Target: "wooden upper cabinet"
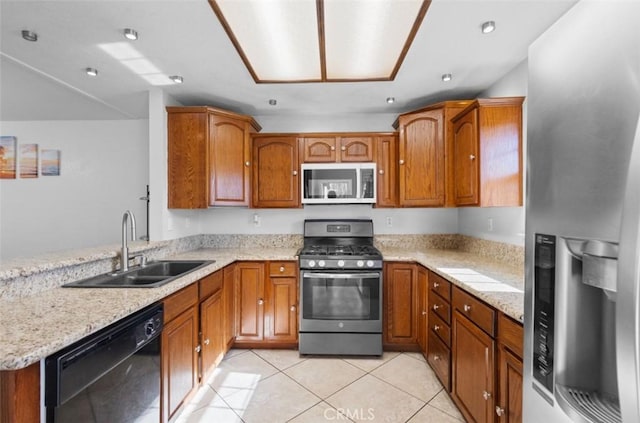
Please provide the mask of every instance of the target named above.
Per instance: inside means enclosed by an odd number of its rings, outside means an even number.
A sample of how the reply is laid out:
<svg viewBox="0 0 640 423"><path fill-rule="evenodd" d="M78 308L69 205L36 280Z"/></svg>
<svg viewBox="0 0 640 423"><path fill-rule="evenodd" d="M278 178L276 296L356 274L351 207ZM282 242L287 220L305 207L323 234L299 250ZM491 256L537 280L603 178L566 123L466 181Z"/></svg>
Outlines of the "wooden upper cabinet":
<svg viewBox="0 0 640 423"><path fill-rule="evenodd" d="M522 179L522 109L523 97L507 97L509 98L477 99L452 119L454 136L455 176L455 194L456 206L521 206L523 194Z"/></svg>
<svg viewBox="0 0 640 423"><path fill-rule="evenodd" d="M398 182L397 169L397 153L398 145L397 135L389 135L385 136L379 136L375 138L375 156L377 167L377 196L376 207L396 207L398 202L398 191L397 186Z"/></svg>
<svg viewBox="0 0 640 423"><path fill-rule="evenodd" d="M300 159L302 163L324 163L347 162L371 162L375 161L375 137L380 134L370 133L327 133L325 134L299 134L300 140L301 157Z"/></svg>
<svg viewBox="0 0 640 423"><path fill-rule="evenodd" d="M245 206L249 204L251 154L250 149L250 134L260 130L260 126L250 117L208 107L167 107L168 119L168 208L206 208L212 206Z"/></svg>
<svg viewBox="0 0 640 423"><path fill-rule="evenodd" d="M253 148L252 207L259 208L265 207L278 208L295 208L300 206L299 181L298 144L296 136L258 136L253 138Z"/></svg>
<svg viewBox="0 0 640 423"><path fill-rule="evenodd" d="M450 157L452 148L452 135L450 119L467 105L469 101L451 101L432 105L417 111L402 115L398 118L399 140L399 205L406 207L432 207L451 206L456 204L452 198L450 185L453 173L450 169L453 163Z"/></svg>

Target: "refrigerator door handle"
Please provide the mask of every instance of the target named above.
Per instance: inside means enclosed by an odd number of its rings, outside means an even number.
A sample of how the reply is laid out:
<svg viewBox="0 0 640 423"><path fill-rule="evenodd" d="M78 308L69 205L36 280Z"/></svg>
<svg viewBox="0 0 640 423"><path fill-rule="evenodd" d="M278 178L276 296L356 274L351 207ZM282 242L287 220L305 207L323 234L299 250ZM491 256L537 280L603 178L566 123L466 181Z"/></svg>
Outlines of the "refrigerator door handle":
<svg viewBox="0 0 640 423"><path fill-rule="evenodd" d="M640 261L640 117L639 117L632 149L627 180L622 216L619 244L616 313L616 340L618 379L618 388L622 419L623 423L632 422L640 422L640 410L639 406L640 390Z"/></svg>

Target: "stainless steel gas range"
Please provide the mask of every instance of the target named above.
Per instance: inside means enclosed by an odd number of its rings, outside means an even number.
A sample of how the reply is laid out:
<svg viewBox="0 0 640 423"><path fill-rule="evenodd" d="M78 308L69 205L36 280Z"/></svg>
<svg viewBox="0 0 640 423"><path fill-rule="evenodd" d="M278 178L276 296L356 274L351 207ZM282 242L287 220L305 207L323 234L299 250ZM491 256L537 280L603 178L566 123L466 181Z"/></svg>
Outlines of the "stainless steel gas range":
<svg viewBox="0 0 640 423"><path fill-rule="evenodd" d="M300 278L301 276L299 350L301 354L358 355L382 355L382 255L373 245L373 222L369 220L353 220L305 220L304 225L304 245L299 254Z"/></svg>

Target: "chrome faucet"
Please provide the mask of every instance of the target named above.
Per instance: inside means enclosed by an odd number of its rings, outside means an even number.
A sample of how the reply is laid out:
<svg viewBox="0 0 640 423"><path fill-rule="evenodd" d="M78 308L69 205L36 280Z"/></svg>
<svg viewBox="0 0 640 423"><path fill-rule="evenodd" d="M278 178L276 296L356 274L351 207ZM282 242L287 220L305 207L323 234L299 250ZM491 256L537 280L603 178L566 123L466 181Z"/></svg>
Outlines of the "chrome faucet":
<svg viewBox="0 0 640 423"><path fill-rule="evenodd" d="M131 240L134 241L136 240L136 228L135 217L131 211L127 210L124 214L122 220L122 241L120 262L120 271L123 272L129 270L129 255L127 241L127 220L130 220L131 224Z"/></svg>

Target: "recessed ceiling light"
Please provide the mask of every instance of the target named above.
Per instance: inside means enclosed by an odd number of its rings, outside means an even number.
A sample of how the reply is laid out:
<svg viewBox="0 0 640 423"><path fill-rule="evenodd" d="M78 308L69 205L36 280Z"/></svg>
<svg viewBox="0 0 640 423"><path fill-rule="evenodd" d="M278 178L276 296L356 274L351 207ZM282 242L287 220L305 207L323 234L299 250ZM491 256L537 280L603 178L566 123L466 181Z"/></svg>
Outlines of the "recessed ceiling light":
<svg viewBox="0 0 640 423"><path fill-rule="evenodd" d="M124 31L124 37L130 40L137 40L138 38L138 34L136 30L129 28L125 28Z"/></svg>
<svg viewBox="0 0 640 423"><path fill-rule="evenodd" d="M493 32L496 28L496 26L494 21L486 21L488 22L484 22L481 26L482 33L487 34Z"/></svg>
<svg viewBox="0 0 640 423"><path fill-rule="evenodd" d="M87 74L88 75L94 77L98 75L98 70L94 68L88 67L85 70L85 71Z"/></svg>
<svg viewBox="0 0 640 423"><path fill-rule="evenodd" d="M447 82L451 81L452 77L452 74L448 73L444 74L443 74L441 78L443 82Z"/></svg>
<svg viewBox="0 0 640 423"><path fill-rule="evenodd" d="M388 97L386 100L387 103L389 104L393 104L395 102L395 98L393 97Z"/></svg>
<svg viewBox="0 0 640 423"><path fill-rule="evenodd" d="M277 105L277 100L275 99L270 99L268 102L269 105L273 106Z"/></svg>
<svg viewBox="0 0 640 423"><path fill-rule="evenodd" d="M35 32L27 30L22 30L21 35L22 33L22 38L26 40L31 42L35 42L38 40L38 36Z"/></svg>
<svg viewBox="0 0 640 423"><path fill-rule="evenodd" d="M174 83L179 84L183 83L183 77L178 75L174 75L169 77Z"/></svg>

